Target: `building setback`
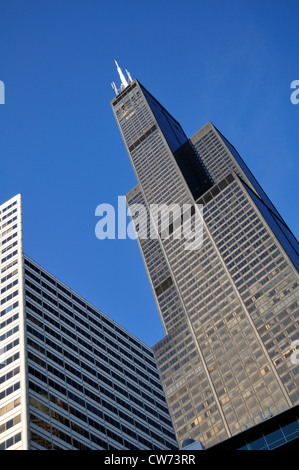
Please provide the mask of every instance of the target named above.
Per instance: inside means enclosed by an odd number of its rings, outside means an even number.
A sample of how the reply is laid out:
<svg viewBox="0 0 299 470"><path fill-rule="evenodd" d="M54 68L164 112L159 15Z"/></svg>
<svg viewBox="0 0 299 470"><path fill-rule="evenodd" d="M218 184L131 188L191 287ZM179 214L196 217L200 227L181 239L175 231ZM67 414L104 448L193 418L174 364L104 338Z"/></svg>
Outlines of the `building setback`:
<svg viewBox="0 0 299 470"><path fill-rule="evenodd" d="M298 242L236 150L210 121L189 140L180 125L158 101L135 79L124 80L121 75L122 85L120 91L112 84L117 94L110 103L132 164L138 183L127 195L127 203L132 213L132 220L136 219L135 204L143 204L149 215L152 205L191 205L194 209L189 218L193 227L201 205L203 217L202 227L203 243L199 249L185 250L185 237L175 237L175 216L169 226L170 236L165 238L156 220L149 220L160 236L151 238L147 220L147 235L137 238L165 332L165 337L153 347L179 444L189 438L201 441L206 448L229 438L270 412L275 415L298 403L298 364L292 360L293 342L298 339L299 284L298 269ZM136 223L136 231L140 230L140 224Z"/></svg>
<svg viewBox="0 0 299 470"><path fill-rule="evenodd" d="M0 302L0 450L77 449L81 450L176 449L177 444L152 350L24 254L22 244L22 230L21 197L18 195L0 206L0 269L1 279Z"/></svg>

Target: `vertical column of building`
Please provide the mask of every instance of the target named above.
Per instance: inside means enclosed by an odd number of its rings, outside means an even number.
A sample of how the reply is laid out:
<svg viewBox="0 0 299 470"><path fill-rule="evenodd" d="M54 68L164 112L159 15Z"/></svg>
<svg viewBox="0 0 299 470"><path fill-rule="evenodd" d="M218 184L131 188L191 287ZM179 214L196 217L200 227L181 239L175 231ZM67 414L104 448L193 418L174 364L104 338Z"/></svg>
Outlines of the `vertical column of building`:
<svg viewBox="0 0 299 470"><path fill-rule="evenodd" d="M1 277L0 284L0 449L27 449L27 426L25 372L24 322L23 313L23 265L22 242L22 229L21 196L17 196L0 206L0 273Z"/></svg>
<svg viewBox="0 0 299 470"><path fill-rule="evenodd" d="M259 370L265 378L265 382L260 392L256 393L262 410L265 410L266 403L274 412L278 412L286 407L298 403L298 367L291 362L291 344L298 336L298 314L299 281L298 272L271 229L259 208L255 194L236 177L235 181L224 191L220 192L206 204L206 215L205 219L230 276L234 283L234 287L241 302L246 316L253 327L256 339L261 345L263 352L263 357L267 358L267 364L261 365L260 357L255 361L251 360L252 364L260 364ZM234 336L235 342L238 336Z"/></svg>
<svg viewBox="0 0 299 470"><path fill-rule="evenodd" d="M158 239L150 237L150 217L148 216L145 222L146 226L145 228L144 237L140 236L137 239L153 292L164 329L166 334L181 323L184 318L184 310L176 288L166 259ZM129 209L133 212L135 205L145 207L146 203L138 185L127 194L126 198ZM133 215L132 222L134 223L135 220ZM137 226L136 231L141 227Z"/></svg>
<svg viewBox="0 0 299 470"><path fill-rule="evenodd" d="M186 250L186 239L172 236L164 239L160 234L155 242L138 240L141 249L167 336L154 347L155 354L177 435L180 443L187 437L200 438L209 445L239 431L269 407L275 414L295 402L294 381L285 368L286 364L281 364L282 378L272 362L274 356L280 360L288 332L293 335L293 316L286 317L291 310L278 311L291 301L290 308L295 309L296 275L289 258L296 260L293 239L287 237L287 230L281 217L236 152L210 123L188 143L179 125L138 82L134 84L111 102L138 181L138 188L127 196L129 206L136 200L143 201L149 211L152 204L177 204L182 208L183 204L197 202L204 204L203 245L198 249ZM248 280L250 275L259 271L268 287L258 283L258 279ZM267 300L268 290L272 287L277 299ZM194 161L193 148L197 153L199 165ZM175 306L176 314L171 318L171 305ZM286 289L287 278L292 282L291 289ZM236 261L240 259L239 270L233 260L237 254ZM174 296L170 289L174 289L178 301L174 303ZM266 332L273 324L273 333ZM273 220L278 228L274 234ZM280 234L289 240L287 245ZM272 341L273 334L278 338Z"/></svg>
<svg viewBox="0 0 299 470"><path fill-rule="evenodd" d="M166 258L158 239L145 238L139 237L138 241L145 265L147 270L163 325L167 336L153 348L177 435L181 444L186 437L191 437L199 438L197 424L201 423L201 431L206 430L214 439L217 433L217 439L223 440L229 435L225 427L209 382L207 372L198 352L198 345L189 322L186 316L186 311ZM135 204L146 204L137 185L127 196L127 201L131 210ZM133 224L135 220L133 216Z"/></svg>
<svg viewBox="0 0 299 470"><path fill-rule="evenodd" d="M190 138L190 140L196 149L200 159L204 164L212 178L214 183L217 183L231 171L235 171L268 205L279 218L281 217L277 210L243 160L231 143L219 132L211 122L209 122L204 126Z"/></svg>
<svg viewBox="0 0 299 470"><path fill-rule="evenodd" d="M180 127L162 107L136 82L136 88L132 93L128 91L121 100L121 95L112 102L112 106L131 160L144 200L149 211L153 204L170 206L175 203L179 208L178 214L173 213L173 220L181 217L181 211L184 204L194 205L194 199L174 157L173 153L187 141ZM186 307L186 301L183 290L186 281L184 277L180 281L178 275L184 266L191 266L198 261L199 250L186 250L186 241L183 237L179 239L174 238L163 240L159 238L160 247L167 261L176 293L181 304L184 316L181 320L181 327L177 328L173 341L167 346L174 358L174 351L177 357L176 367L172 368L173 361L168 362L168 371L158 362L160 372L164 370L167 377L163 377L163 383L171 383L176 391L181 387L180 393L189 388L190 381L197 383L196 388L205 400L205 406L209 408L205 414L205 429L212 430L213 435L224 432L225 436L229 436L230 432L223 413L206 365L193 329ZM188 414L188 421L194 420L198 415L197 411L191 410L192 418L190 416L190 397L188 394L184 415L174 420L177 433L181 422ZM184 429L179 437L180 443L187 436L188 430ZM194 216L191 223L194 231ZM167 396L169 405L172 397ZM187 282L191 281L189 272ZM194 350L190 353L190 345ZM159 233L159 227L155 227Z"/></svg>
<svg viewBox="0 0 299 470"><path fill-rule="evenodd" d="M254 177L236 150L228 141L212 124L208 123L191 138L198 153L216 183L215 188L204 195L200 202L205 203L206 211L210 213L205 218L216 243L246 310L247 314L252 320L269 358L270 366L275 367L288 397L289 404L295 404L299 401L298 384L298 365L291 363L292 342L298 338L299 280L298 272L299 264L299 245L294 235L286 224L269 198ZM232 196L230 189L225 189L226 194L220 195L224 182L224 177L232 170L238 175L239 187ZM226 203L222 202L223 197L227 199ZM280 403L276 398L275 403Z"/></svg>

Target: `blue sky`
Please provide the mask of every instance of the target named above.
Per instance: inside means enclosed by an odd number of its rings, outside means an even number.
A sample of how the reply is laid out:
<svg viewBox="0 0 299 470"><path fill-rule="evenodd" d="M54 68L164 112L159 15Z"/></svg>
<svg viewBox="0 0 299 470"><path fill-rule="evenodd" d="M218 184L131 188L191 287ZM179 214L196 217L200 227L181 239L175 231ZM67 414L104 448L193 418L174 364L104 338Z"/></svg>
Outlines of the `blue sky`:
<svg viewBox="0 0 299 470"><path fill-rule="evenodd" d="M226 1L176 0L133 0L108 2L103 0L1 0L0 11L0 79L5 83L5 105L0 106L1 137L0 142L0 203L21 192L23 200L23 228L25 253L150 346L160 340L164 334L137 243L131 240L98 240L95 235L95 208L102 203L117 204L117 196L125 194L137 183L109 103L114 96L110 83L119 82L114 59L144 85L176 118L190 137L210 120L235 146L297 237L299 233L298 208L298 193L299 105L290 103L291 81L299 80L298 55L299 31L299 1L235 0Z"/></svg>

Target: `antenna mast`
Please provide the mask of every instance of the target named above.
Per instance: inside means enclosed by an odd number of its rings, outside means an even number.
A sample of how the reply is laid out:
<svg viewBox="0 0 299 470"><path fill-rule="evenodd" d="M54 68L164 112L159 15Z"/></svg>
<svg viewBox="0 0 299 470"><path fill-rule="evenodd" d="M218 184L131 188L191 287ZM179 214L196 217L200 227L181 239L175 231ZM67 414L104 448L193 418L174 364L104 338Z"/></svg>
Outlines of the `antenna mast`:
<svg viewBox="0 0 299 470"><path fill-rule="evenodd" d="M111 85L117 96L119 92L120 92L125 88L127 87L129 83L131 83L133 81L131 76L127 69L125 69L129 80L129 82L128 84L128 82L123 73L116 60L114 60L116 65L119 76L121 80L121 86L120 90L118 90L114 82L111 83Z"/></svg>

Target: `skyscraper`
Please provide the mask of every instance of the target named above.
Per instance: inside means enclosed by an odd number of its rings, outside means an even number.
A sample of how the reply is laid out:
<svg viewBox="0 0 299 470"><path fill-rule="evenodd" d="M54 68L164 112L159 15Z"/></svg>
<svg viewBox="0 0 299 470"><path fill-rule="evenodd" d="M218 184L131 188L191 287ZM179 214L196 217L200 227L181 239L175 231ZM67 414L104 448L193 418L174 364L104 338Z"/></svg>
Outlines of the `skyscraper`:
<svg viewBox="0 0 299 470"><path fill-rule="evenodd" d="M79 450L176 449L177 444L152 350L52 275L23 253L21 196L18 195L0 206L0 383L0 450L34 450L41 449L62 450L75 449Z"/></svg>
<svg viewBox="0 0 299 470"><path fill-rule="evenodd" d="M113 84L116 95L110 103L132 164L138 183L127 195L127 203L132 212L132 220L139 221L135 211L136 204L146 207L149 215L153 205L180 206L191 205L190 220L194 229L196 216L202 216L202 244L196 249L186 250L184 237L175 237L183 212L175 214L168 228L169 237L164 236L157 218L151 217L147 223L147 235L153 225L158 237L139 236L138 241L165 332L165 337L153 347L179 444L187 438L200 439L205 446L211 446L237 433L269 413L276 414L298 403L298 364L292 360L293 342L298 339L299 283L298 271L299 263L297 241L236 150L210 121L192 137L188 138L180 125L158 101L136 80L126 79L121 75L122 84L120 90ZM140 233L140 223L135 222L136 231Z"/></svg>

